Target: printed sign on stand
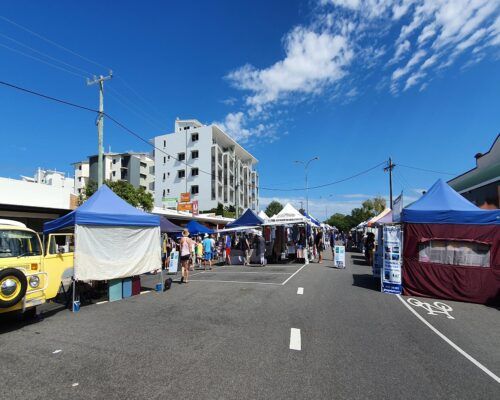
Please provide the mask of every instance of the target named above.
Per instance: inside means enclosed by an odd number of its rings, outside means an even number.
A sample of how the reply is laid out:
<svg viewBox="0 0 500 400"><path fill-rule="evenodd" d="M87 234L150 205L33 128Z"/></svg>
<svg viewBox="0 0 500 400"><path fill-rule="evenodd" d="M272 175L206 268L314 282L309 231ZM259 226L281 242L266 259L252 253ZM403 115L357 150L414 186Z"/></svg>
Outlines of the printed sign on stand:
<svg viewBox="0 0 500 400"><path fill-rule="evenodd" d="M345 268L345 246L341 246L335 245L334 252L334 265L338 268Z"/></svg>
<svg viewBox="0 0 500 400"><path fill-rule="evenodd" d="M402 249L402 233L400 225L384 225L383 230L384 237L383 256L383 267L381 277L381 289L383 293L402 294L402 282L401 269L402 261L401 257Z"/></svg>
<svg viewBox="0 0 500 400"><path fill-rule="evenodd" d="M168 268L168 273L170 274L174 274L178 272L179 254L179 252L177 251L172 251L170 255L170 260Z"/></svg>

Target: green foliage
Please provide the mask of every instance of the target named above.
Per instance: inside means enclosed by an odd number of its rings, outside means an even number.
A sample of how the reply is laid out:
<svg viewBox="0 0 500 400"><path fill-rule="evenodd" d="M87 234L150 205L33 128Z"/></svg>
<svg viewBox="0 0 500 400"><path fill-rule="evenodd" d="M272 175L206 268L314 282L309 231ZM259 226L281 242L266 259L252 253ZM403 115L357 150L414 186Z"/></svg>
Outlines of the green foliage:
<svg viewBox="0 0 500 400"><path fill-rule="evenodd" d="M338 213L332 215L327 221L328 224L336 227L342 231L348 231L362 222L367 220L380 213L386 208L386 202L384 198L380 197L376 197L372 199L365 200L360 208L355 208L352 210L350 215L346 215Z"/></svg>
<svg viewBox="0 0 500 400"><path fill-rule="evenodd" d="M152 194L147 192L142 188L136 188L128 182L124 181L106 181L105 183L113 192L133 206L138 207L148 212L152 211L154 204L154 200ZM79 201L80 205L90 197L97 191L97 183L94 181L89 181L84 191L84 194L80 196Z"/></svg>
<svg viewBox="0 0 500 400"><path fill-rule="evenodd" d="M236 212L235 208L234 206L224 207L222 203L218 203L218 207L208 210L200 212L203 213L211 213L217 215L223 216L224 217L235 218Z"/></svg>
<svg viewBox="0 0 500 400"><path fill-rule="evenodd" d="M268 206L265 211L265 212L268 217L272 217L274 215L279 213L283 208L284 207L280 202L276 201L272 201Z"/></svg>

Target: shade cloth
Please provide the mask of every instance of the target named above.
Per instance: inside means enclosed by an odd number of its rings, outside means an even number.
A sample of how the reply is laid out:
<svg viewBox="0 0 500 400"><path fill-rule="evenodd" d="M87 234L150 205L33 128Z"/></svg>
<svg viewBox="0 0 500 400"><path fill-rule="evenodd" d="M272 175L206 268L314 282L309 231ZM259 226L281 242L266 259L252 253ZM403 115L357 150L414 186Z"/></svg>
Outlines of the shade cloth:
<svg viewBox="0 0 500 400"><path fill-rule="evenodd" d="M247 209L239 218L232 222L226 225L226 228L247 227L253 227L261 225L265 222L250 209Z"/></svg>
<svg viewBox="0 0 500 400"><path fill-rule="evenodd" d="M454 190L447 184L443 180L439 179L429 190L425 195L407 207L403 209L401 216L401 222L422 223L461 224L500 224L500 210L484 210L477 207Z"/></svg>
<svg viewBox="0 0 500 400"><path fill-rule="evenodd" d="M500 230L497 225L445 224L404 224L403 266L403 291L404 295L420 296L488 304L500 304ZM483 243L489 245L490 259L489 266L462 266L429 262L422 262L419 258L419 249L422 244L430 240L470 243Z"/></svg>
<svg viewBox="0 0 500 400"><path fill-rule="evenodd" d="M129 277L142 274L153 270L161 268L160 227L128 227L76 225L75 233L76 235L74 265L74 275L76 280L106 280Z"/></svg>
<svg viewBox="0 0 500 400"><path fill-rule="evenodd" d="M50 233L67 227L77 225L112 226L159 226L160 220L158 215L149 214L134 207L119 197L110 189L106 185L102 185L88 200L75 210L66 215L55 220L44 223L44 234Z"/></svg>
<svg viewBox="0 0 500 400"><path fill-rule="evenodd" d="M368 227L370 227L374 225L391 213L391 209L389 208L385 208L382 212L375 216L370 219L367 223ZM390 221L387 222L393 222L392 221L392 216ZM387 217L386 220L387 221Z"/></svg>
<svg viewBox="0 0 500 400"><path fill-rule="evenodd" d="M188 222L186 226L186 227L189 231L190 235L194 235L207 234L211 234L215 232L211 229L201 224L196 221L192 220L192 221Z"/></svg>
<svg viewBox="0 0 500 400"><path fill-rule="evenodd" d="M182 232L183 228L173 223L166 218L162 216L160 218L160 229L162 233L171 233Z"/></svg>

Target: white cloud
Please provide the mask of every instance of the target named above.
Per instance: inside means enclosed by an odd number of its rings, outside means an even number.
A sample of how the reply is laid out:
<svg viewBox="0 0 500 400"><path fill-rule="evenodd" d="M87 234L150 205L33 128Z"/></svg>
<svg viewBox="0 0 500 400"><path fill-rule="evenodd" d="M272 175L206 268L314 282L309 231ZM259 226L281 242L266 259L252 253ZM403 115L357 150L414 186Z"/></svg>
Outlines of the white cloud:
<svg viewBox="0 0 500 400"><path fill-rule="evenodd" d="M325 32L317 33L306 28L297 27L285 37L285 58L266 68L258 69L250 65L246 65L230 73L228 77L237 88L248 91L250 95L246 98L246 103L257 111L261 111L265 105L272 104L284 99L289 95L314 94L321 93L324 87L344 77L347 72L346 68L354 57L346 37Z"/></svg>
<svg viewBox="0 0 500 400"><path fill-rule="evenodd" d="M224 121L213 123L217 125L224 131L234 138L234 139L243 143L248 142L250 138L265 138L268 140L272 141L275 133L272 125L257 124L250 129L247 125L247 119L244 113L240 111L241 112L230 113L225 116Z"/></svg>

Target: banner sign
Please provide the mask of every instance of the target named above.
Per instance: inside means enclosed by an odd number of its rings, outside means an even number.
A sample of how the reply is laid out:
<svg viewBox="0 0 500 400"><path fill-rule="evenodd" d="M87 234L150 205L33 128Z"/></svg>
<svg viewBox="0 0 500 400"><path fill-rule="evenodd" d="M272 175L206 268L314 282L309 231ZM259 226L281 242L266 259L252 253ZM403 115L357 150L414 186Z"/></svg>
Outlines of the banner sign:
<svg viewBox="0 0 500 400"><path fill-rule="evenodd" d="M335 245L334 252L334 265L338 268L345 268L345 246L341 246Z"/></svg>
<svg viewBox="0 0 500 400"><path fill-rule="evenodd" d="M183 211L192 212L192 203L179 203L177 207L178 212L179 211Z"/></svg>
<svg viewBox="0 0 500 400"><path fill-rule="evenodd" d="M168 198L164 197L163 199L162 197L162 203L166 209L177 209L177 203L178 205L177 198Z"/></svg>
<svg viewBox="0 0 500 400"><path fill-rule="evenodd" d="M177 251L172 251L170 255L170 260L168 268L168 272L170 275L170 273L174 274L177 273L178 269L179 256L179 252Z"/></svg>
<svg viewBox="0 0 500 400"><path fill-rule="evenodd" d="M401 273L402 257L402 231L400 225L384 225L383 230L383 267L381 277L381 291L385 293L398 294L402 294L402 277Z"/></svg>
<svg viewBox="0 0 500 400"><path fill-rule="evenodd" d="M392 221L395 222L400 222L400 217L402 212L403 206L403 193L400 194L400 195L393 200L392 211Z"/></svg>
<svg viewBox="0 0 500 400"><path fill-rule="evenodd" d="M372 269L372 273L374 277L379 278L381 277L381 271L383 267L383 232L382 228L378 228L377 231L378 231L377 240L377 247L374 256L373 264Z"/></svg>
<svg viewBox="0 0 500 400"><path fill-rule="evenodd" d="M181 203L190 202L190 194L189 192L185 192L180 194L180 201Z"/></svg>
<svg viewBox="0 0 500 400"><path fill-rule="evenodd" d="M199 213L199 211L198 200L194 200L192 203L192 214L194 215L198 215Z"/></svg>

